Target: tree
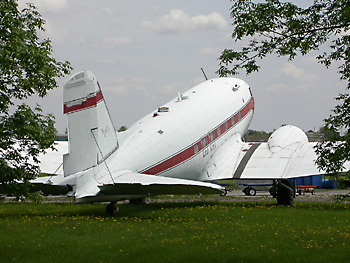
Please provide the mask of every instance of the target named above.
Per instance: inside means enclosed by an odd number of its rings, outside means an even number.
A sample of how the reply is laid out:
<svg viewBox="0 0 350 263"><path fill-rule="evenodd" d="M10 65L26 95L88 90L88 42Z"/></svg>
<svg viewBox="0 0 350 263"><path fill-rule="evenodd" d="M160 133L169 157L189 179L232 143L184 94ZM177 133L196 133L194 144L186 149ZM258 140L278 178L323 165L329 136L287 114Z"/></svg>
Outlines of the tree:
<svg viewBox="0 0 350 263"><path fill-rule="evenodd" d="M241 68L248 74L259 70L258 61L271 54L279 56L287 56L290 61L299 55L305 55L311 51L318 51L321 45L329 45L329 52L320 53L317 57L318 62L328 67L335 61L341 62L338 68L340 79L347 82L347 89L350 89L350 38L349 34L350 22L350 0L316 0L306 8L302 8L292 3L278 0L267 0L262 3L255 3L250 0L237 0L233 3L231 15L233 22L233 31L232 36L236 42L244 38L249 39L249 44L237 51L230 49L224 50L219 58L220 62L219 75L225 76L229 74L236 75ZM329 173L335 173L341 171L345 161L350 160L350 139L348 133L335 140L320 142L314 149L319 156L316 161L317 166ZM335 99L342 102L335 109L330 117L325 120L325 128L336 133L340 130L348 131L350 124L350 94L341 94Z"/></svg>
<svg viewBox="0 0 350 263"><path fill-rule="evenodd" d="M249 129L246 135L246 141L251 142L266 142L269 138L271 134L264 131L258 131Z"/></svg>
<svg viewBox="0 0 350 263"><path fill-rule="evenodd" d="M24 9L20 11L16 0L1 0L0 5L0 183L6 192L10 192L16 195L27 195L29 191L29 181L39 175L38 155L49 148L54 148L55 131L54 124L54 117L50 115L44 115L39 105L33 109L25 103L16 106L15 101L23 100L35 94L43 98L48 91L58 86L56 79L70 73L71 68L69 62L59 62L51 56L52 49L50 40L46 39L41 40L38 36L38 32L44 31L45 20L40 15L35 6L30 4Z"/></svg>
<svg viewBox="0 0 350 263"><path fill-rule="evenodd" d="M324 140L328 141L332 140L339 141L341 137L339 132L338 132L331 130L327 127L321 127L319 130L319 134L321 135Z"/></svg>

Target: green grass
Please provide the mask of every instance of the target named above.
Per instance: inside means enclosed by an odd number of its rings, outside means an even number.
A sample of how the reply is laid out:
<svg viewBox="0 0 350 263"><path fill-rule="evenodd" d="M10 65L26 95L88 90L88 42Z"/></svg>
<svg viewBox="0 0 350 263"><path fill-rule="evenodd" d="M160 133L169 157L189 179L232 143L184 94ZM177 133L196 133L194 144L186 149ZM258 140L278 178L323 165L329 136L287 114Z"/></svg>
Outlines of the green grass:
<svg viewBox="0 0 350 263"><path fill-rule="evenodd" d="M202 202L189 202L175 204L121 205L117 217L104 216L104 205L49 204L13 203L0 204L0 262L153 262L306 262L347 262L350 257L350 204L298 204L294 207L279 207L268 203L254 204Z"/></svg>

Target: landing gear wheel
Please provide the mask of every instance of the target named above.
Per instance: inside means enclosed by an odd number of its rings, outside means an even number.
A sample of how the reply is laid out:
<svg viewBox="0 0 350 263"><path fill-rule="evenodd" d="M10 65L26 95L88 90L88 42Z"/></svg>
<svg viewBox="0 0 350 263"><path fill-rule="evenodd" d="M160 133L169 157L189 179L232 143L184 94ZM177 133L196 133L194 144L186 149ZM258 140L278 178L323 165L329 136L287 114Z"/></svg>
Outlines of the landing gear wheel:
<svg viewBox="0 0 350 263"><path fill-rule="evenodd" d="M277 188L275 184L274 186L272 186L269 190L270 195L274 198L278 197L277 196Z"/></svg>
<svg viewBox="0 0 350 263"><path fill-rule="evenodd" d="M111 203L107 205L105 211L107 215L109 215L113 216L117 213L119 209L116 202L111 202Z"/></svg>
<svg viewBox="0 0 350 263"><path fill-rule="evenodd" d="M288 180L285 179L278 182L277 189L277 201L279 205L287 205L292 206L293 204L294 188L292 182Z"/></svg>
<svg viewBox="0 0 350 263"><path fill-rule="evenodd" d="M256 190L252 188L250 188L249 191L249 195L251 196L255 196L256 194Z"/></svg>
<svg viewBox="0 0 350 263"><path fill-rule="evenodd" d="M314 195L315 195L315 190L311 190L311 194Z"/></svg>

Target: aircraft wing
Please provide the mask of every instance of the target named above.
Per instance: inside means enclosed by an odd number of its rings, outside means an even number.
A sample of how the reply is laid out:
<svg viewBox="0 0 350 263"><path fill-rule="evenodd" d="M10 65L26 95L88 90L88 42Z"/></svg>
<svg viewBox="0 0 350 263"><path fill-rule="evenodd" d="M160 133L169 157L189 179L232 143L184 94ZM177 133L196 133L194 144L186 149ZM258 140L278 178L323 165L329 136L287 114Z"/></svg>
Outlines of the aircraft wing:
<svg viewBox="0 0 350 263"><path fill-rule="evenodd" d="M310 143L302 131L293 126L287 126L281 128L274 133L266 143L246 143L242 142L239 136L233 136L220 147L210 160L206 168L201 175L200 180L209 181L223 179L284 179L301 177L322 174L323 172L318 169L314 161L317 157L314 150L315 143ZM349 168L349 162L345 166Z"/></svg>
<svg viewBox="0 0 350 263"><path fill-rule="evenodd" d="M169 194L219 194L224 192L224 188L216 184L196 181L158 176L136 173L131 171L125 170L116 173L112 173L113 181L109 178L105 178L102 182L95 184L91 183L94 177L93 171L91 170L84 173L84 176L78 176L76 181L75 196L78 202L85 202L84 199L89 203L89 198L104 196L99 200L109 200L109 196L123 196L138 195L143 196Z"/></svg>
<svg viewBox="0 0 350 263"><path fill-rule="evenodd" d="M114 182L114 184L107 184L99 186L102 193L106 195L121 195L125 194L132 195L151 195L174 194L219 194L223 192L224 188L220 186L215 184L189 180L165 177L150 175L135 173L129 173L118 177Z"/></svg>

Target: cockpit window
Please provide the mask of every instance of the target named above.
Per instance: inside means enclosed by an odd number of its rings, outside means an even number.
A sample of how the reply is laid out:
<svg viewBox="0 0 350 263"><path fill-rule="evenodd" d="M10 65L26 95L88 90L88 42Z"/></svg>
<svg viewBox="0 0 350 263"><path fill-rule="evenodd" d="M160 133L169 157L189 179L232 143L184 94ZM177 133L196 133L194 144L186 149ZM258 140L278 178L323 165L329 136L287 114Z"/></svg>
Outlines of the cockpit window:
<svg viewBox="0 0 350 263"><path fill-rule="evenodd" d="M249 91L251 96L253 96L251 90L250 86L249 88Z"/></svg>

